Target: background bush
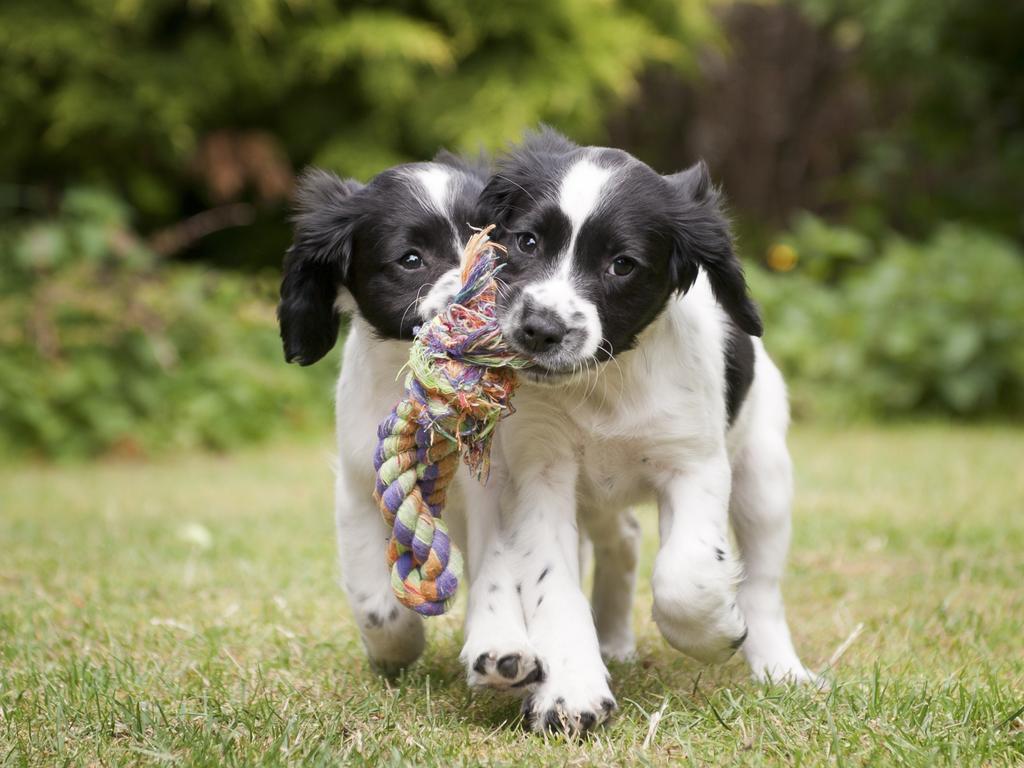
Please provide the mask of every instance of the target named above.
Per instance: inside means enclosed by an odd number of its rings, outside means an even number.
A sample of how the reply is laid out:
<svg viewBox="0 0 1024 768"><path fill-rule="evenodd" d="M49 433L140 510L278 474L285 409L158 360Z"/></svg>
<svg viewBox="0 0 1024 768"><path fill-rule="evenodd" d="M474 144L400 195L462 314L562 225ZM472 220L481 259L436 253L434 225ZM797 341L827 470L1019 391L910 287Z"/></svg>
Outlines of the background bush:
<svg viewBox="0 0 1024 768"><path fill-rule="evenodd" d="M926 242L918 243L892 236L874 253L870 242L848 231L832 229L819 220L807 217L780 246L793 270L781 275L754 269L749 277L768 318L766 344L790 377L797 413L846 418L868 415L890 417L906 414L954 415L960 418L1020 414L1024 408L1024 259L1024 253L1010 242L973 228L950 224L942 227Z"/></svg>
<svg viewBox="0 0 1024 768"><path fill-rule="evenodd" d="M180 266L162 266L125 226L125 207L106 194L80 189L68 192L58 219L37 222L4 239L0 248L0 332L4 351L0 358L0 451L59 457L76 457L112 452L127 456L200 446L223 450L285 429L322 428L331 423L331 382L335 367L329 363L302 375L284 365L274 315L276 276L251 277Z"/></svg>

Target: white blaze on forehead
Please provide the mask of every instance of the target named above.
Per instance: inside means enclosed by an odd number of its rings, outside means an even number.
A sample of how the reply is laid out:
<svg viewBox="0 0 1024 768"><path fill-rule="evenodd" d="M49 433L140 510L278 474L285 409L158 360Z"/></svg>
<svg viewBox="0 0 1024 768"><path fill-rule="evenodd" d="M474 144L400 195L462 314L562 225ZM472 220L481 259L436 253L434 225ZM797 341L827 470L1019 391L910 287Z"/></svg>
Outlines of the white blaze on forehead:
<svg viewBox="0 0 1024 768"><path fill-rule="evenodd" d="M425 208L432 209L443 216L447 216L449 207L449 186L451 179L451 174L445 169L439 166L432 167L415 171L416 177L425 192L425 196L419 199Z"/></svg>
<svg viewBox="0 0 1024 768"><path fill-rule="evenodd" d="M572 256L578 234L587 219L597 208L603 188L613 173L613 169L601 167L588 158L584 158L573 165L563 179L559 192L559 206L571 223L571 234L569 243L560 260L558 271L567 278L571 270Z"/></svg>
<svg viewBox="0 0 1024 768"><path fill-rule="evenodd" d="M602 189L613 173L612 169L601 167L585 157L572 166L562 181L559 193L559 206L572 223L573 238L597 206Z"/></svg>
<svg viewBox="0 0 1024 768"><path fill-rule="evenodd" d="M424 190L426 195L418 196L420 203L426 210L435 212L452 224L452 242L455 254L461 254L464 245L460 240L457 229L451 221L452 215L452 202L460 190L460 179L447 169L439 165L432 164L428 167L415 171L416 178Z"/></svg>

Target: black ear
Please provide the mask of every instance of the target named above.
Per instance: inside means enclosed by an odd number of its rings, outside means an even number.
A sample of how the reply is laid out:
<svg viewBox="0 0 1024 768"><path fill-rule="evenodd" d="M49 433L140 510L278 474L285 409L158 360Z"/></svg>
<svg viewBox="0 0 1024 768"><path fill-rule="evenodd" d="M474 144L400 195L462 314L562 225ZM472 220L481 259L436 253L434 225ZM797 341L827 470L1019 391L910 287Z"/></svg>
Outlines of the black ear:
<svg viewBox="0 0 1024 768"><path fill-rule="evenodd" d="M300 176L297 186L293 244L286 253L277 312L286 361L309 365L319 360L331 350L337 341L340 319L335 305L339 288L346 282L352 255L352 234L357 220L356 203L361 185L353 180L342 180L334 174L318 169L309 169Z"/></svg>
<svg viewBox="0 0 1024 768"><path fill-rule="evenodd" d="M716 299L739 328L749 335L761 336L764 331L757 307L749 296L741 264L734 251L729 223L722 211L719 192L712 184L706 164L701 161L688 169L665 178L672 189L675 199L671 226L674 231L673 271L677 290L684 292L690 288L697 277L699 267L704 269Z"/></svg>
<svg viewBox="0 0 1024 768"><path fill-rule="evenodd" d="M503 169L490 177L487 181L477 200L475 215L477 220L485 224L495 224L500 228L504 229L507 225L512 213L519 207L516 201L522 193L522 185L512 177L513 171L509 169Z"/></svg>

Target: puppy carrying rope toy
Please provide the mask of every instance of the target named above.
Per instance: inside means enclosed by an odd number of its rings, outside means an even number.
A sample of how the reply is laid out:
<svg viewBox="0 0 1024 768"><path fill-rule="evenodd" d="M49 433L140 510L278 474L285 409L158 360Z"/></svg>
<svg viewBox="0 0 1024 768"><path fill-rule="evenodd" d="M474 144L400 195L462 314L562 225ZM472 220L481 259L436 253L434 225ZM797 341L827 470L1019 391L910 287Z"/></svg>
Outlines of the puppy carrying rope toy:
<svg viewBox="0 0 1024 768"><path fill-rule="evenodd" d="M374 461L377 477L374 497L392 533L387 552L393 591L401 603L426 616L443 614L453 602L462 569L462 556L452 542L442 517L447 488L458 466L460 454L478 480L487 480L490 444L497 422L512 411L510 401L516 386L515 369L528 365L504 343L495 314L495 248L502 248L488 240L493 225L472 236L464 251L461 275L462 286L450 306L419 329L410 352L404 397L378 429L379 442Z"/></svg>

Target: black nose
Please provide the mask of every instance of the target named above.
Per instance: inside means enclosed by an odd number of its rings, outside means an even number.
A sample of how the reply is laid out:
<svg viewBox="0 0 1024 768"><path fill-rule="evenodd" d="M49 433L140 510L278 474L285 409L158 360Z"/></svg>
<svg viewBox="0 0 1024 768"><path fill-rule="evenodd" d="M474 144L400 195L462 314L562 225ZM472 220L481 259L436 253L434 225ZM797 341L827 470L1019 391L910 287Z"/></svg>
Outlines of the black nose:
<svg viewBox="0 0 1024 768"><path fill-rule="evenodd" d="M564 322L551 310L526 305L520 324L517 341L528 351L534 353L541 353L549 351L560 344L566 335L568 330Z"/></svg>

